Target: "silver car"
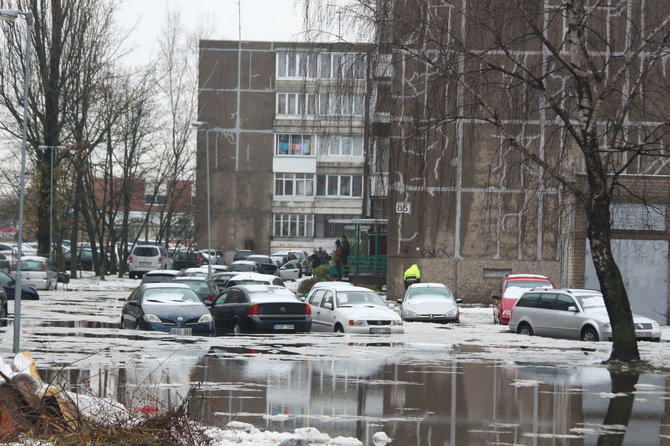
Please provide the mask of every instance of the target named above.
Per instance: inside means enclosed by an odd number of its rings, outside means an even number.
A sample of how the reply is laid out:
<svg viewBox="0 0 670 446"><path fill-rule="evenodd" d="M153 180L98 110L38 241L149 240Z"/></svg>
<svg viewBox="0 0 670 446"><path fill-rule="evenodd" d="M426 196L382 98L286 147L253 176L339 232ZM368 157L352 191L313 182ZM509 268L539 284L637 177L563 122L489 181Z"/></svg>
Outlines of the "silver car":
<svg viewBox="0 0 670 446"><path fill-rule="evenodd" d="M511 331L521 334L547 336L551 337L580 339L586 341L612 340L612 330L602 294L598 291L591 290L557 289L541 288L524 293L513 308L509 326ZM645 340L660 341L661 333L660 325L656 321L639 315L633 314L637 340Z"/></svg>
<svg viewBox="0 0 670 446"><path fill-rule="evenodd" d="M439 283L417 283L409 286L403 299L396 302L401 305L400 312L401 316L404 321L417 321L443 323L454 322L460 322L460 312L457 304L461 302L461 299L456 299L446 285Z"/></svg>

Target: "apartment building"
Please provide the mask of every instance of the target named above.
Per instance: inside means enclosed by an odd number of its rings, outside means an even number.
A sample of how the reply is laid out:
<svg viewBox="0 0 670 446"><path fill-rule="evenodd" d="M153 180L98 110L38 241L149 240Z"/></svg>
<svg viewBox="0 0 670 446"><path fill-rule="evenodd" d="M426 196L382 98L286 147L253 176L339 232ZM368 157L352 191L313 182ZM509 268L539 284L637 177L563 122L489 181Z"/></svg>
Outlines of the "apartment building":
<svg viewBox="0 0 670 446"><path fill-rule="evenodd" d="M207 41L200 42L199 79L199 120L207 124L200 129L198 140L198 191L205 190L206 159L203 148L209 143L209 170L211 193L211 229L212 245L224 249L229 257L235 249L253 249L259 252L281 251L290 248L310 249L320 247L332 250L335 239L351 229L345 224L330 221L371 215L373 203L386 194L382 186L371 188L366 174L375 159L380 158L370 135L371 84L368 80L368 46L339 43L298 45L294 43L268 42ZM200 210L206 205L204 194L197 193L197 205Z"/></svg>

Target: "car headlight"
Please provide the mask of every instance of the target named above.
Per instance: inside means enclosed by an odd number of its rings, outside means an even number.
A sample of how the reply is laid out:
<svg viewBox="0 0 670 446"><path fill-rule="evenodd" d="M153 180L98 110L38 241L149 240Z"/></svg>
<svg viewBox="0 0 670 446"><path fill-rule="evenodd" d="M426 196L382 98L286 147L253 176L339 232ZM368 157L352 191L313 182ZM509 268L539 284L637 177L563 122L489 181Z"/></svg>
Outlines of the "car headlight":
<svg viewBox="0 0 670 446"><path fill-rule="evenodd" d="M402 313L404 313L404 316L407 317L417 317L418 315L418 314L408 309L404 308L403 309Z"/></svg>
<svg viewBox="0 0 670 446"><path fill-rule="evenodd" d="M391 325L396 326L402 326L403 324L402 320L392 320Z"/></svg>
<svg viewBox="0 0 670 446"><path fill-rule="evenodd" d="M160 323L162 322L160 318L157 316L153 314L144 314L143 318L146 322L155 323Z"/></svg>
<svg viewBox="0 0 670 446"><path fill-rule="evenodd" d="M198 323L207 323L212 322L212 318L211 314L204 314L199 318Z"/></svg>
<svg viewBox="0 0 670 446"><path fill-rule="evenodd" d="M458 312L457 309L453 309L444 314L448 317L453 317L457 315Z"/></svg>
<svg viewBox="0 0 670 446"><path fill-rule="evenodd" d="M511 316L511 310L504 310L502 314L504 315L502 316Z"/></svg>
<svg viewBox="0 0 670 446"><path fill-rule="evenodd" d="M660 325L657 321L653 320L652 323L652 329L655 330L660 330Z"/></svg>
<svg viewBox="0 0 670 446"><path fill-rule="evenodd" d="M367 325L367 322L364 320L349 320L348 323L349 326L363 326Z"/></svg>
<svg viewBox="0 0 670 446"><path fill-rule="evenodd" d="M611 325L608 321L607 323L604 323L603 326L604 329L609 329L607 330L611 329Z"/></svg>

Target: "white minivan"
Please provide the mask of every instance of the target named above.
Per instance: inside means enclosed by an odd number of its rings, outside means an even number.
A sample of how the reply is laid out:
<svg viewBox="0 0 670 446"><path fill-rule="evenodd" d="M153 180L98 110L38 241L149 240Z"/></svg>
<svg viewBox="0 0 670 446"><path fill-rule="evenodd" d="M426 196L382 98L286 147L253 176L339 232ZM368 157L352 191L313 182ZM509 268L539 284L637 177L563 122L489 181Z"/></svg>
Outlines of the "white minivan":
<svg viewBox="0 0 670 446"><path fill-rule="evenodd" d="M56 289L58 276L56 271L54 270L52 262L47 258L39 256L21 256L21 272L22 282L39 290L52 290ZM13 262L11 275L14 279L16 275L16 262Z"/></svg>
<svg viewBox="0 0 670 446"><path fill-rule="evenodd" d="M141 278L147 271L166 269L171 269L173 264L173 260L169 255L165 247L160 245L136 245L128 258L128 270L130 278Z"/></svg>

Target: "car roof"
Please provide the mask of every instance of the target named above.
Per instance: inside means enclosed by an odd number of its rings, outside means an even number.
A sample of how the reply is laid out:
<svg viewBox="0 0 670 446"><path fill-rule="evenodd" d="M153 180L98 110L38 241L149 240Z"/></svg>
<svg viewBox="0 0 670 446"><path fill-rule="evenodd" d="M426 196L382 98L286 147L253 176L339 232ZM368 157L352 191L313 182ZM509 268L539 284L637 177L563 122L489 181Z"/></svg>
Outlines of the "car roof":
<svg viewBox="0 0 670 446"><path fill-rule="evenodd" d="M148 289L157 288L174 288L187 289L191 289L191 288L184 284L171 282L160 282L158 283L146 283L141 285Z"/></svg>
<svg viewBox="0 0 670 446"><path fill-rule="evenodd" d="M189 276L187 277L179 277L175 278L175 281L177 281L177 283L184 281L207 281L211 279L204 277L193 276Z"/></svg>
<svg viewBox="0 0 670 446"><path fill-rule="evenodd" d="M548 281L550 281L551 280L547 277L542 275L532 274L511 274L504 277L508 280L511 279L513 280L518 279L530 279L528 278L536 279L540 279Z"/></svg>
<svg viewBox="0 0 670 446"><path fill-rule="evenodd" d="M40 256L24 255L22 255L21 258L23 260L41 261L45 261L49 259L48 258Z"/></svg>
<svg viewBox="0 0 670 446"><path fill-rule="evenodd" d="M445 284L439 283L429 283L431 282L426 283L420 282L421 283L416 283L412 284L409 288L448 288Z"/></svg>
<svg viewBox="0 0 670 446"><path fill-rule="evenodd" d="M205 266L201 266L199 267L195 267L187 268L183 271L184 273L199 272L203 272L207 273L208 272L208 268Z"/></svg>
<svg viewBox="0 0 670 446"><path fill-rule="evenodd" d="M296 294L286 288L281 286L261 284L242 284L240 285L236 285L230 288L231 289L239 288L246 290L250 294L254 295L265 294L275 299L277 295L293 297L297 299Z"/></svg>
<svg viewBox="0 0 670 446"><path fill-rule="evenodd" d="M233 262L232 261L232 265L254 265L257 263L252 261L246 260L238 260Z"/></svg>
<svg viewBox="0 0 670 446"><path fill-rule="evenodd" d="M257 273L251 272L239 272L239 273L231 277L231 280L235 279L238 280L271 280L278 279L278 277L274 275Z"/></svg>
<svg viewBox="0 0 670 446"><path fill-rule="evenodd" d="M154 270L144 273L144 275L163 275L178 276L182 274L182 271L176 270L160 269L162 270Z"/></svg>
<svg viewBox="0 0 670 446"><path fill-rule="evenodd" d="M320 288L329 288L335 291L366 291L375 292L368 288L355 286L349 282L329 281L331 282L319 282L315 284L312 288L312 290Z"/></svg>

